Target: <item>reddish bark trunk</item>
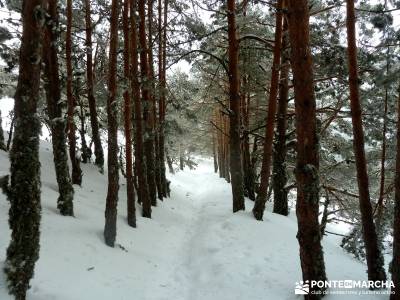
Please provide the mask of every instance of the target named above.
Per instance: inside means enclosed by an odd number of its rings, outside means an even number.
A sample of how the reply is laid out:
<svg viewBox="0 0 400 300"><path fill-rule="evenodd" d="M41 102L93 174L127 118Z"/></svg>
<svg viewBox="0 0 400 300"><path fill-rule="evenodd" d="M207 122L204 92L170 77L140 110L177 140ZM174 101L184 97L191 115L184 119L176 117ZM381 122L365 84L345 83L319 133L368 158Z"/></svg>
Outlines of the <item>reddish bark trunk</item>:
<svg viewBox="0 0 400 300"><path fill-rule="evenodd" d="M160 200L162 200L161 183L161 179L159 169L160 166L159 163L158 126L156 110L155 83L154 69L153 52L153 48L154 44L153 39L153 0L148 0L148 20L148 37L149 43L148 49L149 71L149 79L151 84L150 95L149 117L151 118L152 128L151 135L151 139L153 155L152 156L153 160L152 164L154 165L153 170L150 174L153 178L148 179L155 182L154 191L150 191L154 194L154 198L152 195L152 205L155 206L157 205L156 194Z"/></svg>
<svg viewBox="0 0 400 300"><path fill-rule="evenodd" d="M313 82L314 76L310 46L309 25L309 4L307 0L288 0L288 12L289 32L291 48L291 64L293 72L295 100L297 144L297 159L295 172L297 185L297 195L296 210L298 225L297 237L299 242L303 281L310 280L326 280L325 267L318 220L319 206L319 144L316 125L316 105ZM309 293L304 299L321 299L321 295ZM320 292L320 289L316 288L313 292Z"/></svg>
<svg viewBox="0 0 400 300"><path fill-rule="evenodd" d="M126 84L126 89L123 94L124 100L124 120L125 138L126 142L125 146L126 158L126 172L127 194L127 221L130 226L136 227L135 204L134 182L133 173L133 164L132 141L132 123L131 112L132 114L131 96L129 90L129 85ZM124 0L123 17L124 46L124 76L127 83L129 82L130 74L130 49L129 14L130 1L135 1L133 0Z"/></svg>
<svg viewBox="0 0 400 300"><path fill-rule="evenodd" d="M274 203L273 212L276 213L287 216L289 214L287 190L286 188L287 181L286 166L285 162L287 150L286 143L287 139L286 135L287 125L288 88L289 62L288 24L285 18L283 27L282 48L281 67L279 91L278 113L277 120L277 127L276 144L273 155L273 174L272 183L274 194Z"/></svg>
<svg viewBox="0 0 400 300"><path fill-rule="evenodd" d="M93 67L92 56L92 32L91 9L90 0L85 0L85 11L86 33L86 40L87 70L87 89L91 124L93 143L94 141L95 163L99 167L101 172L103 172L104 160L104 156L99 131L99 127L96 106L96 102L93 89L94 83Z"/></svg>
<svg viewBox="0 0 400 300"><path fill-rule="evenodd" d="M166 43L167 7L167 1L164 1L164 22L163 22L162 5L163 0L158 0L158 41L159 45L158 60L159 82L159 91L158 116L159 114L158 123L159 127L158 132L158 157L159 169L161 185L161 192L163 197L167 197L167 182L166 178L165 157L165 138L164 133L165 111L165 100L166 78L165 74L166 52ZM163 29L163 24L164 23L164 27Z"/></svg>
<svg viewBox="0 0 400 300"><path fill-rule="evenodd" d="M144 159L143 136L143 128L142 105L140 95L140 90L138 64L138 54L137 31L137 20L136 16L137 8L137 0L131 0L131 52L132 56L131 71L131 81L132 93L135 109L134 108L135 118L135 173L138 179L138 203L148 203L148 188L146 172L146 165Z"/></svg>
<svg viewBox="0 0 400 300"><path fill-rule="evenodd" d="M387 279L383 266L384 263L378 242L375 225L373 219L372 208L370 200L369 187L369 183L364 146L364 134L362 124L362 114L359 96L359 82L357 66L357 50L356 41L354 0L347 0L347 18L346 22L347 28L348 54L349 81L350 97L350 102L354 137L353 142L356 164L359 193L359 198L364 241L365 245L368 270L368 279L374 281Z"/></svg>
<svg viewBox="0 0 400 300"><path fill-rule="evenodd" d="M273 60L271 78L271 83L269 97L269 102L265 135L263 157L262 163L260 185L253 209L253 215L258 220L262 220L268 193L269 181L272 157L272 151L274 132L274 127L276 111L279 82L279 73L281 52L282 34L282 8L283 0L278 0L277 3L276 22L275 37L275 42Z"/></svg>
<svg viewBox="0 0 400 300"><path fill-rule="evenodd" d="M150 93L148 85L149 83L149 69L147 53L146 29L145 14L145 4L146 0L138 0L139 24L140 64L142 85L141 85L143 104L144 105L143 112L143 117L145 124L146 139L145 137L144 142L146 161L146 167L149 190L149 197L142 202L142 213L143 217L151 218L151 205L155 196L154 165L154 155L152 139L151 137L153 125L151 115L151 111L149 111L150 99Z"/></svg>

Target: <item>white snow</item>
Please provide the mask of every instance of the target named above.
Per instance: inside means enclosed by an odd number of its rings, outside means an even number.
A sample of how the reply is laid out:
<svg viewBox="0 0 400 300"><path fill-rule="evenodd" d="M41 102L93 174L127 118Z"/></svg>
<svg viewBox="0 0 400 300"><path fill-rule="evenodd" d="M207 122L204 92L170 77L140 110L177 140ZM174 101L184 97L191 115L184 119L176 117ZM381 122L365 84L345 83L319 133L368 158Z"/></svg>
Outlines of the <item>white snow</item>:
<svg viewBox="0 0 400 300"><path fill-rule="evenodd" d="M294 294L295 282L301 280L298 244L296 237L297 225L294 211L288 218L267 212L263 222L255 221L251 214L252 202L246 201L247 211L233 214L231 210L231 194L230 185L213 173L212 162L205 159L200 160L198 170L181 172L169 176L172 191L171 198L159 203L158 207L153 209L153 219L140 218L140 206L137 205L137 229L130 228L126 222L126 200L124 179L121 178L118 224L117 248L108 248L103 241L104 211L107 185L106 176L99 174L96 167L91 165L82 165L84 173L82 188L75 186L75 218L61 216L56 209L57 191L50 144L42 141L40 154L42 166L42 206L41 247L40 256L28 295L28 300L117 300L122 299L153 300L200 300L302 299ZM338 246L338 236L328 236L323 239L328 279L366 280L366 266L352 258ZM9 235L7 217L9 205L4 195L0 195L0 267L3 266ZM355 296L329 295L324 299L387 299L388 295ZM0 272L0 300L13 299L7 293L4 273ZM0 175L7 173L9 165L7 153L0 151Z"/></svg>

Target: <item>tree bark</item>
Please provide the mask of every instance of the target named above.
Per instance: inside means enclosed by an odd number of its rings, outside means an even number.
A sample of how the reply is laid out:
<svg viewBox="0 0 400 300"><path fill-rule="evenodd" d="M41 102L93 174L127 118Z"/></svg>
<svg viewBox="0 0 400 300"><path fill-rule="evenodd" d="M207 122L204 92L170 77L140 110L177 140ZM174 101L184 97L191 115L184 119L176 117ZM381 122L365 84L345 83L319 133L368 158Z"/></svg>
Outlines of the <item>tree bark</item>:
<svg viewBox="0 0 400 300"><path fill-rule="evenodd" d="M142 206L142 216L145 217L151 218L151 205L156 199L156 192L154 170L154 149L151 136L153 125L150 109L150 105L149 76L149 70L147 52L146 30L145 13L145 4L146 0L138 0L139 24L139 40L141 75L141 85L143 104L143 117L145 124L145 131L144 146L146 161L146 169L149 193L147 198L143 199Z"/></svg>
<svg viewBox="0 0 400 300"><path fill-rule="evenodd" d="M76 93L75 92L75 96L79 103L79 107L80 111L79 110L80 127L79 131L81 140L81 155L82 163L87 163L90 161L91 157L91 149L87 146L86 135L85 137L86 131L85 125L86 117L86 112L84 106L84 102L78 97ZM77 85L76 81L74 85Z"/></svg>
<svg viewBox="0 0 400 300"><path fill-rule="evenodd" d="M278 0L276 5L277 9L276 16L275 39L272 69L271 76L271 85L270 87L266 128L264 143L263 158L262 163L260 185L253 209L253 215L258 220L262 220L268 193L272 155L272 151L274 132L274 127L276 111L279 82L279 75L282 39L282 8L283 0Z"/></svg>
<svg viewBox="0 0 400 300"><path fill-rule="evenodd" d="M383 236L382 235L382 230L381 225L383 214L385 195L385 180L386 166L385 168L386 161L387 143L386 139L387 127L388 103L388 86L386 82L385 85L384 111L383 119L382 140L381 163L379 196L376 208L376 225L378 238L378 243L382 243ZM386 77L389 73L389 49L388 47L386 58Z"/></svg>
<svg viewBox="0 0 400 300"><path fill-rule="evenodd" d="M126 158L126 173L127 195L127 221L130 226L136 227L135 200L133 170L132 136L132 124L131 111L132 113L131 97L128 84L130 76L130 50L129 13L130 1L136 1L134 0L124 0L123 19L124 43L124 76L126 83L127 83L123 94L124 100L124 120L125 138L126 142L125 146Z"/></svg>
<svg viewBox="0 0 400 300"><path fill-rule="evenodd" d="M398 300L400 293L400 83L399 85L398 94L397 123L397 143L396 154L395 189L395 204L394 213L393 236L393 249L392 272L392 278L394 286L391 291L395 293L390 296L390 300Z"/></svg>
<svg viewBox="0 0 400 300"><path fill-rule="evenodd" d="M368 279L373 281L382 280L386 280L386 275L383 266L384 262L378 242L375 225L373 219L372 208L370 200L369 187L369 182L367 170L367 166L364 147L364 134L362 124L362 114L359 96L359 80L357 66L357 48L356 43L355 20L354 0L347 0L347 17L346 21L347 31L349 80L350 98L350 102L354 137L353 144L355 155L359 193L359 197L363 235L365 245L368 270Z"/></svg>
<svg viewBox="0 0 400 300"><path fill-rule="evenodd" d="M117 114L118 108L116 95L117 91L117 83L116 79L117 75L117 57L118 35L119 0L112 0L111 13L110 36L109 63L108 93L109 93L107 104L108 128L108 187L106 203L104 235L106 246L114 247L116 235L117 211L118 194L119 186L118 152L118 143L117 139L118 125Z"/></svg>
<svg viewBox="0 0 400 300"><path fill-rule="evenodd" d="M73 199L74 191L69 172L68 159L66 145L65 121L62 115L61 93L60 86L58 57L56 48L57 42L57 35L56 31L58 27L58 23L57 0L46 0L47 10L50 17L46 24L43 49L43 57L45 66L44 71L46 79L45 85L46 91L47 107L52 137L52 144L56 178L59 190L59 196L57 202L57 207L62 215L73 216Z"/></svg>
<svg viewBox="0 0 400 300"><path fill-rule="evenodd" d="M9 134L6 148L8 152L10 150L11 142L13 137L13 133L15 125L15 112L12 118L12 121L11 121Z"/></svg>
<svg viewBox="0 0 400 300"><path fill-rule="evenodd" d="M0 113L0 150L7 151L7 148L5 143L4 134L2 126L2 121L1 110Z"/></svg>
<svg viewBox="0 0 400 300"><path fill-rule="evenodd" d="M153 146L154 175L155 186L156 190L154 192L156 197L152 198L152 205L155 206L157 205L157 196L161 201L163 198L161 185L159 147L158 132L158 125L156 103L156 97L155 93L156 89L155 81L154 68L153 49L155 42L153 42L153 19L154 15L153 10L153 6L154 0L148 0L147 11L148 19L147 17L148 25L148 42L149 46L147 47L148 51L149 70L150 92L150 99L149 114L151 115L152 123L152 133L151 137Z"/></svg>
<svg viewBox="0 0 400 300"><path fill-rule="evenodd" d="M69 153L71 161L72 171L72 183L80 185L82 184L82 172L80 166L80 162L76 155L76 143L75 128L74 119L75 101L73 97L72 86L73 75L72 62L72 0L67 0L67 20L66 43L66 54L67 76L67 90L68 118L67 125L68 133L69 149Z"/></svg>
<svg viewBox="0 0 400 300"><path fill-rule="evenodd" d="M131 52L132 56L131 85L135 108L134 110L135 116L135 165L136 175L138 179L138 203L145 203L149 202L148 197L148 186L146 172L146 163L144 158L143 137L143 125L142 105L140 95L140 90L138 64L138 57L137 26L138 21L136 17L137 7L137 1L133 0L131 2Z"/></svg>
<svg viewBox="0 0 400 300"><path fill-rule="evenodd" d="M291 64L293 72L295 100L297 146L297 159L295 171L297 186L297 193L296 212L298 224L297 238L299 242L303 281L310 280L326 280L325 267L318 220L319 206L319 144L316 125L316 105L313 82L314 76L310 46L309 25L309 4L307 0L288 0L288 13L289 33L291 49ZM304 299L321 299L321 295L309 293ZM324 289L315 288L314 292L320 292Z"/></svg>
<svg viewBox="0 0 400 300"><path fill-rule="evenodd" d="M274 194L274 203L273 212L286 216L289 214L288 201L288 193L285 187L287 183L286 162L285 164L287 150L286 143L287 117L288 93L289 57L288 25L287 22L285 18L283 27L282 50L280 79L277 124L276 145L273 154L273 170L272 183Z"/></svg>
<svg viewBox="0 0 400 300"><path fill-rule="evenodd" d="M212 128L212 144L213 156L214 172L217 173L218 173L218 164L217 147L217 141L215 135L216 137L216 133L214 128Z"/></svg>
<svg viewBox="0 0 400 300"><path fill-rule="evenodd" d="M165 97L166 89L166 47L167 15L168 1L164 0L164 12L162 6L162 0L158 0L158 17L159 21L158 25L159 45L158 61L159 67L159 101L158 105L159 111L158 110L159 118L158 147L159 155L158 153L159 161L159 168L161 183L161 191L163 197L167 197L167 184L165 162L165 136L164 129L166 106L166 95Z"/></svg>
<svg viewBox="0 0 400 300"><path fill-rule="evenodd" d="M35 263L39 257L39 250L41 210L39 146L39 136L41 129L41 124L37 112L37 106L39 99L40 77L42 53L43 26L45 22L45 13L42 0L24 0L22 4L22 37L19 56L19 71L18 82L16 90L14 111L15 115L15 133L10 154L10 161L11 183L7 190L8 198L10 202L9 221L11 232L11 240L7 250L7 255L4 268L7 278L9 292L14 295L16 300L25 300L30 281L34 272Z"/></svg>
<svg viewBox="0 0 400 300"><path fill-rule="evenodd" d="M241 143L240 138L240 106L239 83L238 57L239 51L239 45L236 30L236 7L235 0L227 0L227 7L228 31L228 41L229 45L228 49L229 63L229 93L230 121L229 139L231 183L233 202L233 212L245 209L243 179L243 174L241 158L241 151L240 147Z"/></svg>
<svg viewBox="0 0 400 300"><path fill-rule="evenodd" d="M92 132L92 136L94 144L95 163L99 168L101 173L103 173L104 163L104 155L100 137L98 120L96 106L96 102L93 89L94 83L93 77L92 42L92 32L91 9L90 0L85 0L85 6L86 38L86 51L87 59L86 63L87 81L87 90L89 106L90 116L90 120Z"/></svg>

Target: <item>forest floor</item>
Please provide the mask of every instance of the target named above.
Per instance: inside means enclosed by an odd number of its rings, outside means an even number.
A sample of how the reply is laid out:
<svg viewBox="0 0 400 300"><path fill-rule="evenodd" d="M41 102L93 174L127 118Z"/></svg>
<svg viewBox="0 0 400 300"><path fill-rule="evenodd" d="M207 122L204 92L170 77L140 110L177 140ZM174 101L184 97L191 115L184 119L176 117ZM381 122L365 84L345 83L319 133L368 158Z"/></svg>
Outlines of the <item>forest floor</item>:
<svg viewBox="0 0 400 300"><path fill-rule="evenodd" d="M199 166L196 170L179 172L175 175L167 175L171 181L172 196L153 209L152 219L140 218L140 206L137 205L137 229L130 228L126 221L126 191L123 177L120 182L117 246L111 249L104 244L102 235L107 184L107 176L99 174L94 165L83 165L83 187L75 187L75 218L61 216L56 209L57 189L50 143L42 142L40 155L42 166L42 204L41 249L40 256L28 295L28 300L120 300L124 299L151 300L200 300L304 299L294 293L295 282L301 280L301 274L296 235L297 227L294 210L288 218L267 211L263 222L254 221L251 213L252 201L246 201L246 211L233 214L231 210L231 194L230 185L213 173L212 162L205 159L199 159ZM339 238L335 236L326 236L323 241L328 279L366 280L366 266L345 253L339 246ZM7 223L9 205L4 195L0 195L0 269L3 265L10 232ZM356 296L330 295L324 299L388 299L387 295ZM0 176L7 173L9 166L7 153L0 151ZM13 299L7 294L4 274L0 270L0 300ZM341 230L330 226L330 230Z"/></svg>

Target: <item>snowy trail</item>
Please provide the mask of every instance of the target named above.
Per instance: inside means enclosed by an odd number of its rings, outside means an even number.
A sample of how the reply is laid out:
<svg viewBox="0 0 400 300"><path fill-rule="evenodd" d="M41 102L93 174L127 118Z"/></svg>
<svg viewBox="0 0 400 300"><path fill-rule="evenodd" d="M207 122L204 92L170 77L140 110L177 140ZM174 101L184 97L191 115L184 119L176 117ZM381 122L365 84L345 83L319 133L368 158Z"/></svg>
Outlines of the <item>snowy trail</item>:
<svg viewBox="0 0 400 300"><path fill-rule="evenodd" d="M199 167L192 171L187 170L168 176L171 181L172 196L153 209L152 220L140 217L140 206L137 207L137 229L131 229L126 222L126 189L122 178L119 198L117 244L122 247L110 248L103 243L104 210L107 182L106 176L99 174L93 165L84 165L84 180L82 188L75 186L75 218L61 217L56 210L57 193L50 144L43 142L41 148L42 178L42 202L41 251L27 300L201 300L248 300L267 299L286 300L303 299L294 294L294 285L301 277L296 236L297 226L294 212L287 218L266 211L264 223L255 221L251 214L252 202L247 201L245 212L232 213L230 185L213 173L212 163L208 160L199 160ZM342 251L336 237L327 236L324 240L324 250L329 279L348 279L361 280L366 279L365 266ZM9 232L7 222L8 204L4 196L0 193L0 268L5 258L5 251L9 241ZM7 294L4 274L0 273L0 300L12 300ZM0 151L0 175L7 173L9 164L6 153ZM330 295L324 299L360 299L359 296ZM372 295L361 299L387 299L385 295L380 296Z"/></svg>

